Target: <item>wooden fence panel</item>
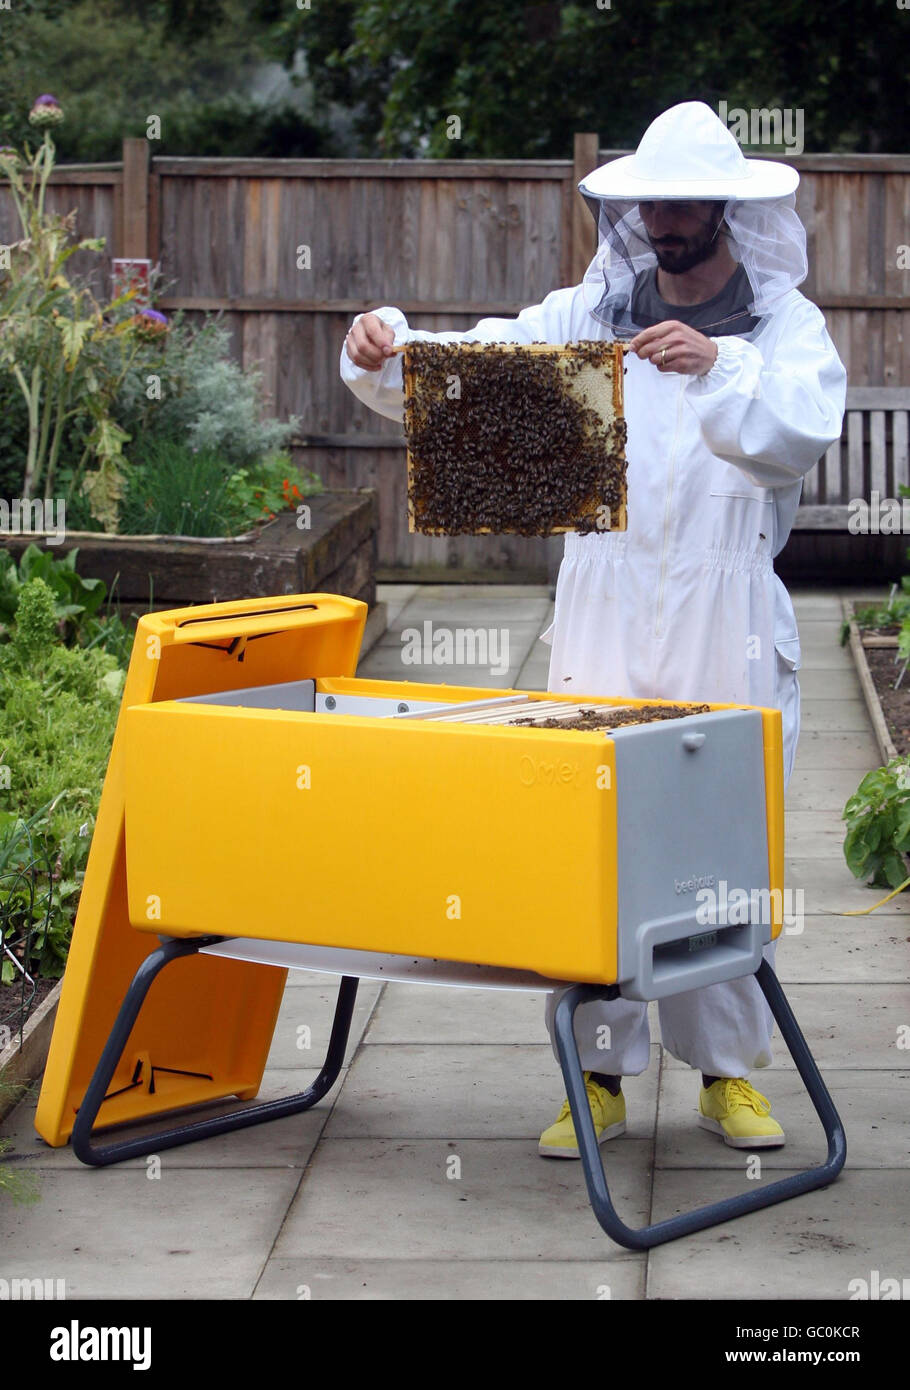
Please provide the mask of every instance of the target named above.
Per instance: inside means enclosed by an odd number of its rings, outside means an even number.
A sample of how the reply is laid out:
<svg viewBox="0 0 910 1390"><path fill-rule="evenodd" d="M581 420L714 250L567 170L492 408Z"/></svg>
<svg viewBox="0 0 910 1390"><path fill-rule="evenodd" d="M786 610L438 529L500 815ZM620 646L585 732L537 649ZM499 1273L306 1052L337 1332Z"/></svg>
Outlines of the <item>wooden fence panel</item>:
<svg viewBox="0 0 910 1390"><path fill-rule="evenodd" d="M623 151L601 150L594 134L576 136L573 160L509 161L232 160L151 158L141 141L126 142L124 164L59 167L49 187L48 206L58 212L77 210L79 235L106 237L105 255L73 257L74 271L96 266L99 293L110 293L110 258L145 239L169 286L161 304L167 310L220 311L231 334L232 351L244 366L260 365L271 412L301 419L295 459L339 486L377 486L380 493L380 565L388 571L437 565L449 570L539 572L549 564L554 542L514 537L433 538L408 535L401 426L367 410L341 384L338 365L343 336L356 312L383 304L400 305L415 328L464 330L486 316L510 317L566 283L577 283L596 245L594 222L574 190L580 176ZM802 291L821 306L853 387L894 386L910 380L910 271L898 266L899 248L910 240L910 156L814 155L792 159L801 174L796 207L807 229L810 271ZM805 483L806 503L846 502L865 458L877 483L891 478L906 441L877 415L867 419L865 440L853 433ZM0 245L16 237L10 193L0 185Z"/></svg>

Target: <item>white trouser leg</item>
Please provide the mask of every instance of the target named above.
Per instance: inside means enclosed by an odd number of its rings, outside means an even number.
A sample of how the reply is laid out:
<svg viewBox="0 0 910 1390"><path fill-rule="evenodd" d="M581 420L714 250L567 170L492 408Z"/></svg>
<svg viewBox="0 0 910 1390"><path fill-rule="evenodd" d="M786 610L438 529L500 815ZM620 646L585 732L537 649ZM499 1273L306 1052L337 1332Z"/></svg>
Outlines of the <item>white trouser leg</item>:
<svg viewBox="0 0 910 1390"><path fill-rule="evenodd" d="M700 1071L718 1077L747 1077L752 1070L769 1066L772 1061L773 1016L754 975L667 997L658 1003L662 1044L673 1056ZM764 957L773 967L777 942L772 942L764 949Z"/></svg>
<svg viewBox="0 0 910 1390"><path fill-rule="evenodd" d="M597 1001L579 1006L575 1013L574 1030L582 1068L608 1075L638 1075L648 1067L650 1037L646 1004L634 1000L618 999L613 1001ZM547 996L546 1021L554 1053L558 1061L553 1024L557 1002L567 991L558 990Z"/></svg>
<svg viewBox="0 0 910 1390"><path fill-rule="evenodd" d="M662 1044L673 1056L705 1074L724 1077L747 1076L753 1070L771 1065L773 1017L754 975L670 996L658 1002ZM639 1075L648 1067L650 1036L646 1004L619 998L614 1001L596 1001L579 1007L575 1015L575 1032L582 1068L608 1075ZM553 1026L556 1005L565 991L559 990L548 996L545 1017L554 1053L558 1061ZM765 947L764 957L774 967L776 941Z"/></svg>
<svg viewBox="0 0 910 1390"><path fill-rule="evenodd" d="M773 1017L754 975L689 991L658 1001L662 1043L673 1056L700 1071L714 1076L739 1077L771 1064ZM610 1075L638 1075L648 1067L650 1037L645 1003L620 999L581 1006L575 1013L575 1034L583 1069ZM783 733L784 787L788 785L793 768L800 723L800 692L796 676L778 656ZM553 1028L554 1009L563 991L556 991L547 998L546 1022L556 1056ZM763 952L773 968L777 942L770 943Z"/></svg>

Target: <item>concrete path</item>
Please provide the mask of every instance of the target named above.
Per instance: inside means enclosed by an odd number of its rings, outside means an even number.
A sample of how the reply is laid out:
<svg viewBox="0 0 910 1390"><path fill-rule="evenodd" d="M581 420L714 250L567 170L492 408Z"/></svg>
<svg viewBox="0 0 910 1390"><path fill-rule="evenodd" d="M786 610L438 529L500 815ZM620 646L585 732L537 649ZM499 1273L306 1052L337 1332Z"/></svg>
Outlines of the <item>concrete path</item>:
<svg viewBox="0 0 910 1390"><path fill-rule="evenodd" d="M160 1171L144 1160L94 1171L36 1140L31 1124L35 1103L23 1102L4 1125L20 1163L39 1174L41 1201L21 1209L0 1198L0 1277L64 1278L68 1297L492 1299L848 1298L853 1280L910 1276L906 1236L910 1157L910 1055L898 1046L910 1021L910 905L900 898L869 919L837 915L876 899L853 880L843 863L841 809L863 774L880 761L849 654L838 645L840 597L828 590L795 594L803 647L803 729L787 804L788 885L805 892L805 930L782 941L778 971L848 1129L848 1167L834 1186L643 1255L618 1249L603 1235L589 1209L579 1164L540 1160L535 1141L562 1103L563 1087L543 1023L544 996L362 983L346 1069L328 1100L308 1114L162 1154ZM603 1150L612 1192L623 1219L638 1225L821 1160L822 1132L789 1058L778 1050L773 1068L754 1077L789 1134L786 1148L763 1155L761 1176L747 1177L746 1158L695 1126L698 1078L653 1042L649 1072L626 1083L629 1133ZM544 689L549 648L536 640L553 613L546 588L388 586L389 630L360 668L363 676ZM262 1096L289 1095L314 1074L333 1014L333 977L290 975ZM509 629L501 671L403 665L401 632L435 626ZM298 1050L301 1026L311 1029L311 1049Z"/></svg>

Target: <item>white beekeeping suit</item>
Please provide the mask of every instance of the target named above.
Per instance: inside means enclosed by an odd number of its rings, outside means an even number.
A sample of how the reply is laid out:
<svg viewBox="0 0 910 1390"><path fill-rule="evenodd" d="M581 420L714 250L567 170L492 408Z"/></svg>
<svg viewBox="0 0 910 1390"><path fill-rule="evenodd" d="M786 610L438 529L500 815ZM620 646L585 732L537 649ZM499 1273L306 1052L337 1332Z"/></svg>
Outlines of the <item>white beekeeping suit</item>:
<svg viewBox="0 0 910 1390"><path fill-rule="evenodd" d="M723 323L702 329L717 342L717 362L702 376L661 371L632 353L626 355L628 529L624 532L569 533L558 578L554 622L542 638L552 645L548 687L552 692L755 704L782 710L785 779L792 770L799 729L799 638L791 601L772 564L791 532L804 476L841 433L847 377L818 308L795 289L807 273L804 230L793 208L798 174L784 164L745 159L730 132L707 106L693 101L670 109L650 125L635 155L612 161L582 180L579 190L599 220L599 247L581 285L556 291L512 319L484 319L466 333L413 331L400 311L390 306L374 311L395 331L395 340L549 342L631 337L639 331L634 290L656 261L638 210L639 201L671 198L723 200L727 245L748 276L747 332ZM772 1019L753 976L660 1001L664 1045L684 1061L710 1075L736 1077L769 1063ZM637 1074L648 1065L648 1032L645 1005L621 1000L581 1007L575 1025L584 1068L607 1074ZM356 396L384 416L402 420L403 402L400 353L373 372L356 367L342 348L341 375ZM594 1047L597 1022L611 1024L612 1050Z"/></svg>

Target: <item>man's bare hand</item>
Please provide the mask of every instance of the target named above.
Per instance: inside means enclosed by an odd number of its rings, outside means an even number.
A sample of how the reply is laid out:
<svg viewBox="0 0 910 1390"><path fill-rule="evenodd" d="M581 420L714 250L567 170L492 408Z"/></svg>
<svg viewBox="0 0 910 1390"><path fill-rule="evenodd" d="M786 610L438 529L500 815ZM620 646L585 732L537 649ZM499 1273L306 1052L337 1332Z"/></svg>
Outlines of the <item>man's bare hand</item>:
<svg viewBox="0 0 910 1390"><path fill-rule="evenodd" d="M641 358L651 361L660 372L703 375L715 364L718 350L715 341L682 322L669 320L645 329L632 339L628 347Z"/></svg>
<svg viewBox="0 0 910 1390"><path fill-rule="evenodd" d="M394 341L394 330L377 315L373 313L366 313L359 319L346 336L345 343L347 353L352 362L359 367L372 371L380 370L385 361L391 354Z"/></svg>

